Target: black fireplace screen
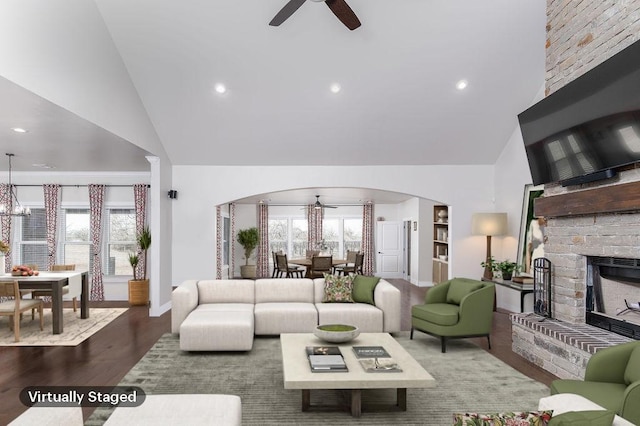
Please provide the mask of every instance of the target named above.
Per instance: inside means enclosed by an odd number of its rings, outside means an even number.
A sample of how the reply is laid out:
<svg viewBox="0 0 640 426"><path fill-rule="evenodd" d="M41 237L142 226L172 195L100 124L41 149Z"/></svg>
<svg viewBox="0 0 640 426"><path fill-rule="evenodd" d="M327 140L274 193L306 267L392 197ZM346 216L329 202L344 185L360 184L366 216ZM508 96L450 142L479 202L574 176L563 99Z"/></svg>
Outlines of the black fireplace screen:
<svg viewBox="0 0 640 426"><path fill-rule="evenodd" d="M534 276L534 313L551 319L551 262L546 258L538 258L534 260L533 272Z"/></svg>

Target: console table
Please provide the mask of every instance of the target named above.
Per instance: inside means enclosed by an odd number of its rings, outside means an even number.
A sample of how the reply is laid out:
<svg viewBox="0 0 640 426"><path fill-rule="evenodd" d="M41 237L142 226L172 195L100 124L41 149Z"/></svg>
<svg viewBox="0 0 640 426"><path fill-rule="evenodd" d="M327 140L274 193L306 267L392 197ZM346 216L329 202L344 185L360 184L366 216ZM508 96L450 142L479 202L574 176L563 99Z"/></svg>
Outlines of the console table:
<svg viewBox="0 0 640 426"><path fill-rule="evenodd" d="M533 294L533 284L524 284L516 283L512 281L508 280L504 280L495 278L491 280L485 279L487 278L482 278L482 281L488 281L492 282L496 284L496 304L500 289L504 289L507 293L512 292L518 292L520 301L520 313L525 312L525 296L528 294Z"/></svg>

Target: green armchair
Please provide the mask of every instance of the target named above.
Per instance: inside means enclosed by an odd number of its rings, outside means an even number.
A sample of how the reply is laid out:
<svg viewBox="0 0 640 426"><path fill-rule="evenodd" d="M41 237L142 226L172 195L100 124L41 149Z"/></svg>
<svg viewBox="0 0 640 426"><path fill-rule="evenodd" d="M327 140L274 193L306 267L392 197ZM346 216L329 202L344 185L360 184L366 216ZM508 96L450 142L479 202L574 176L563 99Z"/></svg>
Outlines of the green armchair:
<svg viewBox="0 0 640 426"><path fill-rule="evenodd" d="M559 379L552 382L550 389L551 394L568 393L580 395L609 410L614 411L619 415L632 423L640 425L640 341L634 341L599 350L590 358L587 364L584 380Z"/></svg>
<svg viewBox="0 0 640 426"><path fill-rule="evenodd" d="M446 341L450 338L460 338L486 336L491 349L490 335L492 327L495 292L495 285L491 282L485 282L464 278L454 278L429 289L426 294L424 304L412 306L412 325L410 338L413 339L414 329L441 338L442 353L446 353Z"/></svg>

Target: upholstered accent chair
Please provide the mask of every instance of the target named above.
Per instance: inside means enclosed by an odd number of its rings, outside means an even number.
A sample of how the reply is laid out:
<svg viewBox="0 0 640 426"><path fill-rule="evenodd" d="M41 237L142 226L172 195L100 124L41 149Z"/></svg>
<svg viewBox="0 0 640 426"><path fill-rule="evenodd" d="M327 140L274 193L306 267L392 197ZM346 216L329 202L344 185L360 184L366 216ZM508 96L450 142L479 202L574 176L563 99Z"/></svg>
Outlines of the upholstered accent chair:
<svg viewBox="0 0 640 426"><path fill-rule="evenodd" d="M485 282L464 278L453 278L429 289L426 294L424 304L414 305L411 312L412 325L410 338L413 339L414 329L441 338L442 353L446 352L446 339L486 336L491 349L490 335L493 319L493 309L495 293L495 285L490 282Z"/></svg>
<svg viewBox="0 0 640 426"><path fill-rule="evenodd" d="M614 411L619 415L632 423L640 425L640 341L635 341L598 350L588 361L585 372L584 380L561 379L553 381L550 387L550 394L568 393L580 395L609 410Z"/></svg>

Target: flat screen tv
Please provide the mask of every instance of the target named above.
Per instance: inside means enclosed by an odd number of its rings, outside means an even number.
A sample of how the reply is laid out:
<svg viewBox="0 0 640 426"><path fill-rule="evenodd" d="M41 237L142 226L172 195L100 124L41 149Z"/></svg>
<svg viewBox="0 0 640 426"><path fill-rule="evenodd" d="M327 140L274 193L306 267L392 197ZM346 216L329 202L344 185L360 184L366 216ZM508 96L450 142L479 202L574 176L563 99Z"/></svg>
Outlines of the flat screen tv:
<svg viewBox="0 0 640 426"><path fill-rule="evenodd" d="M567 186L615 176L615 168L640 161L640 42L636 42L523 112L518 117L534 185L559 182Z"/></svg>

